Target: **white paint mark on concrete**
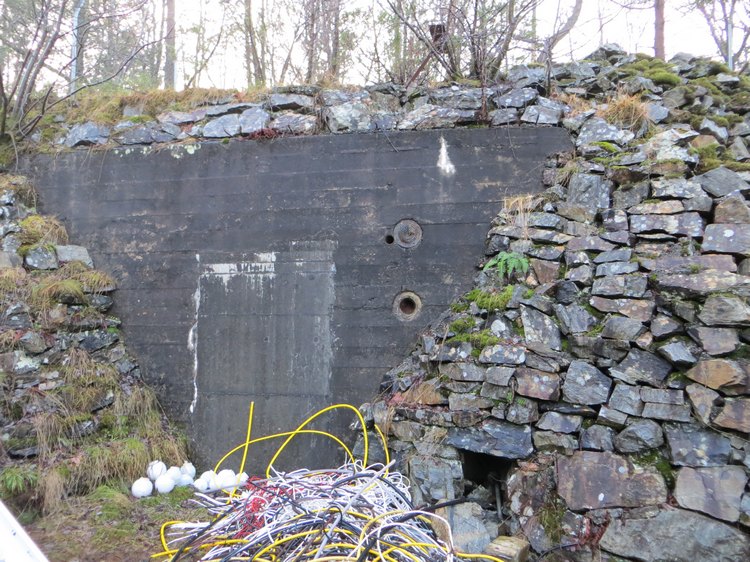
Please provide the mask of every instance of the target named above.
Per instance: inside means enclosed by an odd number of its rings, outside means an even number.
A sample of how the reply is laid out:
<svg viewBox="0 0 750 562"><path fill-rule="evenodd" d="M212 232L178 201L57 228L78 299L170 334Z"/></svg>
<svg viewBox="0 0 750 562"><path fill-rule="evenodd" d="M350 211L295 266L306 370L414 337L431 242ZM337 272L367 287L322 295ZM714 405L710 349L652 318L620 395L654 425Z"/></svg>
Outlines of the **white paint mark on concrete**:
<svg viewBox="0 0 750 562"><path fill-rule="evenodd" d="M193 414L198 401L198 386L197 382L198 374L198 359L197 332L201 292L201 282L199 277L196 290L193 296L194 306L194 322L189 331L187 347L189 351L193 354L193 380L194 392L192 401L189 410L190 414ZM198 262L200 271L200 255L196 254L196 261Z"/></svg>
<svg viewBox="0 0 750 562"><path fill-rule="evenodd" d="M437 165L441 173L446 176L452 176L456 170L448 155L447 144L443 136L440 136L440 146L439 157L437 163Z"/></svg>
<svg viewBox="0 0 750 562"><path fill-rule="evenodd" d="M201 147L200 143L193 143L191 144L183 144L171 145L169 148L171 156L176 159L179 159L186 155L194 155Z"/></svg>
<svg viewBox="0 0 750 562"><path fill-rule="evenodd" d="M209 276L213 279L217 279L221 281L227 291L230 280L239 276L250 276L255 289L262 291L262 285L261 278L266 281L272 281L275 277L276 252L268 252L256 254L257 261L249 262L219 263L205 265L202 269L202 276ZM261 286L256 288L256 284Z"/></svg>
<svg viewBox="0 0 750 562"><path fill-rule="evenodd" d="M271 285L276 277L275 264L277 257L276 252L255 253L256 261L224 263L204 264L201 269L201 280L206 279L216 280L222 283L226 293L230 291L229 285L232 280L242 277L247 278L252 288L258 295L262 296L265 289Z"/></svg>

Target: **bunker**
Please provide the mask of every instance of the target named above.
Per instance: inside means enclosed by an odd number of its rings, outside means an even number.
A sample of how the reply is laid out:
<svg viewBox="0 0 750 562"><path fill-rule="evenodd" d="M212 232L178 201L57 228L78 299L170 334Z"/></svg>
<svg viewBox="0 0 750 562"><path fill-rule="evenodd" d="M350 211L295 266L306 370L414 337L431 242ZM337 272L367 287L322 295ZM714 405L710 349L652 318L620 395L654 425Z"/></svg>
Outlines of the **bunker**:
<svg viewBox="0 0 750 562"><path fill-rule="evenodd" d="M58 216L68 228L72 240L91 249L97 267L113 274L119 281L116 313L123 319L124 337L141 362L144 379L155 388L170 417L185 424L198 462L215 461L229 448L244 440L247 404L256 402L254 436L292 429L307 415L331 403L362 403L375 395L381 377L411 349L419 332L470 286L490 222L506 196L540 192L545 157L573 148L564 129L539 127L444 130L281 138L265 140L74 152L54 157L38 156L24 164L39 186L41 211ZM289 466L328 466L336 445L321 436L311 436L291 450ZM335 434L345 434L349 419L332 418L326 428ZM253 468L258 470L272 445L257 448Z"/></svg>

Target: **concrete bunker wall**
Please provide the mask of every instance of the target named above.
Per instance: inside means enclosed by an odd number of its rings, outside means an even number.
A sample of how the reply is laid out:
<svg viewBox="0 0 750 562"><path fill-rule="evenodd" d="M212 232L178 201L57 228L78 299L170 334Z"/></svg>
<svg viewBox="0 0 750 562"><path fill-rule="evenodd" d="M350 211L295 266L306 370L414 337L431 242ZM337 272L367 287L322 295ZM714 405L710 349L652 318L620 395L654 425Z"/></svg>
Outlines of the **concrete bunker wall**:
<svg viewBox="0 0 750 562"><path fill-rule="evenodd" d="M128 341L142 362L145 380L155 387L170 416L185 423L200 459L213 459L244 438L244 413L250 400L256 400L257 434L289 429L307 413L334 402L360 402L375 393L380 378L413 347L416 334L443 312L453 299L469 288L490 220L506 195L540 192L545 157L572 148L566 132L557 128L502 128L283 138L166 147L160 150L138 147L40 157L27 164L40 192L41 210L59 216L75 241L88 247L101 268L114 274L120 282L116 307ZM329 443L314 440L296 452L295 466L328 464ZM332 423L332 431L342 431L344 420Z"/></svg>

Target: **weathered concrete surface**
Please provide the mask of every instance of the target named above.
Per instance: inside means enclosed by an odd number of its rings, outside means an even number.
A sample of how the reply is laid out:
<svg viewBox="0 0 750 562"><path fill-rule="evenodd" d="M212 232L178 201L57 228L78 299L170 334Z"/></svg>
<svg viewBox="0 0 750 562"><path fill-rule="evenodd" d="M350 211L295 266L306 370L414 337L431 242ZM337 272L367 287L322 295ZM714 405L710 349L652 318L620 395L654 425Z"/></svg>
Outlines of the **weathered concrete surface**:
<svg viewBox="0 0 750 562"><path fill-rule="evenodd" d="M572 147L564 130L554 128L504 128L287 138L171 147L157 150L126 149L39 157L24 166L39 187L42 211L61 217L75 242L89 247L99 268L112 272L119 281L117 313L122 317L126 339L140 358L146 380L155 387L172 418L186 423L199 459L210 460L244 439L246 411L250 400L256 400L255 436L292 427L321 406L337 402L360 403L375 393L381 376L410 349L417 333L469 286L490 220L507 194L541 191L543 161L546 155ZM399 220L415 219L424 231L421 243L408 249L385 241ZM304 446L293 466L331 465L332 446L319 437L312 447ZM393 313L394 298L405 289L418 294L424 307L409 320ZM321 425L341 435L349 421L339 417ZM269 449L258 448L256 469Z"/></svg>

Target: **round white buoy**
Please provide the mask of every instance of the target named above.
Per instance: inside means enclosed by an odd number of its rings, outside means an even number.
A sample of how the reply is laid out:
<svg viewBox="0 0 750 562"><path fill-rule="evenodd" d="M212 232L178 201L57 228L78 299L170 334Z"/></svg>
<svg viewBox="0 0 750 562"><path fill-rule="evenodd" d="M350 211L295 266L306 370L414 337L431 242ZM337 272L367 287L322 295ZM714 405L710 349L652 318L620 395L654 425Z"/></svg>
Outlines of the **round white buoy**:
<svg viewBox="0 0 750 562"><path fill-rule="evenodd" d="M187 486L193 483L193 478L188 474L181 474L178 480L176 483L177 486Z"/></svg>
<svg viewBox="0 0 750 562"><path fill-rule="evenodd" d="M237 486L237 476L233 470L229 469L224 469L219 472L216 477L217 483L217 487L223 489Z"/></svg>
<svg viewBox="0 0 750 562"><path fill-rule="evenodd" d="M159 493L164 494L171 492L175 486L175 482L171 477L166 474L163 474L156 480L155 485L156 489Z"/></svg>
<svg viewBox="0 0 750 562"><path fill-rule="evenodd" d="M156 481L159 477L165 473L167 469L166 465L160 460L155 460L150 462L147 468L147 474L148 478L152 481Z"/></svg>
<svg viewBox="0 0 750 562"><path fill-rule="evenodd" d="M200 492L204 492L208 491L209 484L206 480L201 477L193 481L192 485L196 490Z"/></svg>
<svg viewBox="0 0 750 562"><path fill-rule="evenodd" d="M171 478L175 483L177 483L182 475L180 468L176 466L172 466L167 470L165 474Z"/></svg>
<svg viewBox="0 0 750 562"><path fill-rule="evenodd" d="M139 498L150 496L153 490L153 484L149 478L143 477L134 481L131 487L131 492L134 497Z"/></svg>
<svg viewBox="0 0 750 562"><path fill-rule="evenodd" d="M180 470L183 474L187 474L188 475L193 479L194 479L196 474L196 470L193 464L188 461L185 461L180 468Z"/></svg>
<svg viewBox="0 0 750 562"><path fill-rule="evenodd" d="M210 482L212 478L216 478L216 474L213 470L209 470L204 472L203 472L200 477L201 478L205 480L206 482Z"/></svg>

